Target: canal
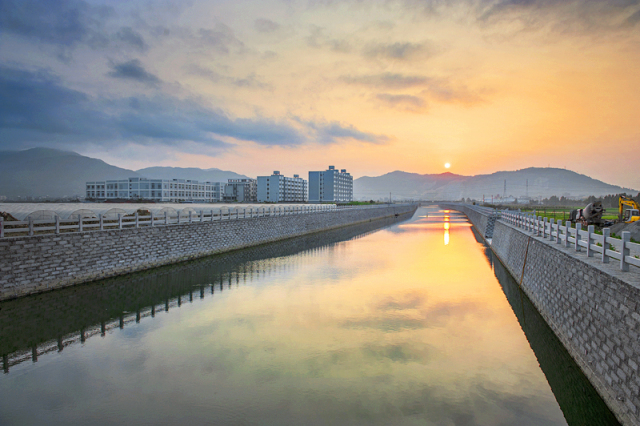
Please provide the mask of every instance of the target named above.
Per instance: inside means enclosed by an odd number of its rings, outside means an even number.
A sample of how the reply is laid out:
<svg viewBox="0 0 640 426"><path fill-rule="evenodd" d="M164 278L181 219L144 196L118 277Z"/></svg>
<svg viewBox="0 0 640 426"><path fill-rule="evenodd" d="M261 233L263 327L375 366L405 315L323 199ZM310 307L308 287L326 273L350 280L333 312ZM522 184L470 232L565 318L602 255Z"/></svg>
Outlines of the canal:
<svg viewBox="0 0 640 426"><path fill-rule="evenodd" d="M313 425L616 425L616 420L533 306L463 215L425 206L409 219L386 219L66 289L0 303L0 351L4 373L0 378L0 425L128 424Z"/></svg>

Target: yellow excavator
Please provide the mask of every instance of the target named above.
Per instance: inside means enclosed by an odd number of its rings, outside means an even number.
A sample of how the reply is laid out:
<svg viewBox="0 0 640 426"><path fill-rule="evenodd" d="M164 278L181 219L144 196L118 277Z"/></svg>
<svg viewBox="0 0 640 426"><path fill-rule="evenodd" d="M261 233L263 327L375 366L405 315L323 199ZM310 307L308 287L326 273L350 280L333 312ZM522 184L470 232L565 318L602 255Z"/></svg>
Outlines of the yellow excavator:
<svg viewBox="0 0 640 426"><path fill-rule="evenodd" d="M629 197L623 196L621 195L619 198L619 222L630 223L640 221L640 205L636 201ZM626 206L630 208L627 209L623 208Z"/></svg>

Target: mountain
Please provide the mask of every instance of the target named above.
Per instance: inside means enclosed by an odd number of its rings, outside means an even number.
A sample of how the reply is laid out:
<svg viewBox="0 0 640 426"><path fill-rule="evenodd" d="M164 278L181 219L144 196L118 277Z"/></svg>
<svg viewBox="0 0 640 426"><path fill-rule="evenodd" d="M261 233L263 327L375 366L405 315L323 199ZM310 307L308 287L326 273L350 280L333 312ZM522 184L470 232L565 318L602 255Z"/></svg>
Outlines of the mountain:
<svg viewBox="0 0 640 426"><path fill-rule="evenodd" d="M45 196L52 198L80 196L84 195L86 181L110 179L119 179L139 176L136 172L110 165L101 160L83 156L74 152L45 148L34 148L21 151L0 151L0 196L5 196L9 199L30 196L34 197Z"/></svg>
<svg viewBox="0 0 640 426"><path fill-rule="evenodd" d="M228 179L238 179L247 178L247 176L241 175L231 171L224 171L217 168L204 169L196 168L162 167L150 167L135 171L141 176L157 179L189 179L201 181L220 182L227 182Z"/></svg>
<svg viewBox="0 0 640 426"><path fill-rule="evenodd" d="M387 199L391 191L393 199L406 198L433 200L458 200L462 198L485 199L504 194L506 180L506 195L517 197L528 196L532 198L558 196L582 198L592 195L598 196L621 193L637 193L637 190L612 185L569 170L553 168L529 168L515 171L502 171L487 175L465 176L450 173L436 174L419 174L397 171L376 177L362 177L354 180L354 199Z"/></svg>
<svg viewBox="0 0 640 426"><path fill-rule="evenodd" d="M130 177L140 177L170 179L189 179L202 181L225 182L230 178L246 178L246 176L214 168L210 169L167 167L152 167L134 171L110 165L101 160L84 156L74 152L45 148L35 148L21 151L0 151L0 197L6 196L9 200L23 199L30 197L62 198L84 196L86 181L114 179L126 179Z"/></svg>

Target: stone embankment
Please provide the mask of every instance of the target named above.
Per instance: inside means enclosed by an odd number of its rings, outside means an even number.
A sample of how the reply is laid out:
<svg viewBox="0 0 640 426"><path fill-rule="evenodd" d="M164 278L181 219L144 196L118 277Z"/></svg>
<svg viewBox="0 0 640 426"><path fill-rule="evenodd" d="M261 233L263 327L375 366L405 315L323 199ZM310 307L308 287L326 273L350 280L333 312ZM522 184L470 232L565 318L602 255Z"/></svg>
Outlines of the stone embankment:
<svg viewBox="0 0 640 426"><path fill-rule="evenodd" d="M618 263L602 263L598 257L588 257L585 250L579 251L553 240L546 235L519 228L503 220L498 220L493 224L490 246L533 303L565 347L621 422L626 425L640 425L640 271L633 266L628 272L622 272ZM440 204L444 208L460 211L465 214L485 238L491 210L466 205L450 204Z"/></svg>
<svg viewBox="0 0 640 426"><path fill-rule="evenodd" d="M404 204L339 210L315 213L264 217L175 225L52 234L6 238L0 240L0 300L7 299L96 280L229 251L384 218L414 214L417 205Z"/></svg>

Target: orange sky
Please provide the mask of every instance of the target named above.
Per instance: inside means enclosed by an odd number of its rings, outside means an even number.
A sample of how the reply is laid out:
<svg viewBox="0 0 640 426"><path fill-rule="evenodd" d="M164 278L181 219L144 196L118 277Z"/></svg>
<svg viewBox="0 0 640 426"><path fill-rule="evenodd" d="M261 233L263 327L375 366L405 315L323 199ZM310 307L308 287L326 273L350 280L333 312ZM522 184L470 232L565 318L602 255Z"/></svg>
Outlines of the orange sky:
<svg viewBox="0 0 640 426"><path fill-rule="evenodd" d="M158 165L215 167L254 176L278 170L288 175L326 168L329 164L348 169L356 177L400 170L419 173L442 173L446 162L451 162L451 172L468 175L536 166L565 167L614 184L640 189L640 81L637 76L640 68L640 3L633 1L613 5L589 0L520 2L504 0L426 2L276 1L249 2L193 2L188 5L161 4L151 10L136 3L115 3L116 16L110 25L130 25L144 42L138 50L118 46L106 51L76 43L70 61L47 60L41 42L20 34L4 36L4 44L11 49L2 62L49 70L68 88L85 93L94 100L110 100L113 104L130 96L193 102L208 111L224 115L238 128L247 122L261 126L280 126L298 134L298 140L259 140L241 131L214 130L199 138L188 136L190 111L174 129L178 136L161 139L153 132L130 136L121 131L114 144L107 138L68 143L72 149L123 167L137 168ZM151 116L148 126L171 123L171 112L164 117ZM25 147L39 144L32 140L26 140Z"/></svg>

